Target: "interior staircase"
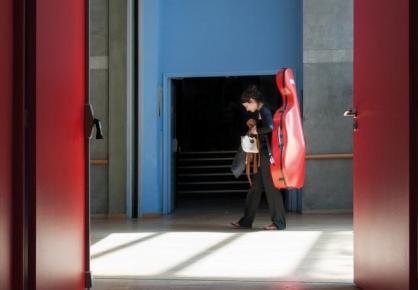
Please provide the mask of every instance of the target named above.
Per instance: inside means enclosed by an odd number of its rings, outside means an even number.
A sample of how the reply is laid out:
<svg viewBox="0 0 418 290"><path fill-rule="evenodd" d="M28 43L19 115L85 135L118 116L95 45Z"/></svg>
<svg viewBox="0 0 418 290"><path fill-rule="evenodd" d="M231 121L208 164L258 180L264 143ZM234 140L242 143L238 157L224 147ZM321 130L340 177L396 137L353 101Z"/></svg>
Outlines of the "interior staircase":
<svg viewBox="0 0 418 290"><path fill-rule="evenodd" d="M192 196L227 196L236 195L245 196L249 188L249 184L245 174L241 175L238 179L235 178L230 169L236 151L210 151L208 152L178 152L176 160L176 191L177 197Z"/></svg>

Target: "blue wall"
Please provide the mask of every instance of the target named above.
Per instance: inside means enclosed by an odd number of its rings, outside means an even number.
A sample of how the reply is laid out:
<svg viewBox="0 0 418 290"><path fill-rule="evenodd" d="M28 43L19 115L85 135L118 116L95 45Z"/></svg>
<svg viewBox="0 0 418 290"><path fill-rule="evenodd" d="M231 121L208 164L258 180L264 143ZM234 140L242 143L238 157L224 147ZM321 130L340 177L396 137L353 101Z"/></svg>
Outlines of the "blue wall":
<svg viewBox="0 0 418 290"><path fill-rule="evenodd" d="M299 69L302 63L301 52L301 1L297 0L161 0L161 68L163 72L185 73L196 72L211 73L209 72L258 71L275 70L283 66L295 66Z"/></svg>
<svg viewBox="0 0 418 290"><path fill-rule="evenodd" d="M158 99L161 82L159 47L159 39L160 35L159 22L159 0L143 0L141 8L140 57L140 81L141 99L139 111L140 125L142 129L139 134L139 141L141 145L139 188L140 193L139 200L139 211L141 214L148 213L157 213L161 212L161 208L160 165L159 146L161 122L159 115L159 104Z"/></svg>
<svg viewBox="0 0 418 290"><path fill-rule="evenodd" d="M222 73L256 74L260 72L275 71L283 66L293 67L296 71L299 87L302 83L302 0L143 0L141 10L141 52L142 56L141 69L142 103L141 108L142 134L141 132L142 154L141 164L142 172L140 177L141 191L140 205L142 213L162 212L161 187L161 141L161 117L159 113L159 97L162 92L163 74L183 75L218 75Z"/></svg>

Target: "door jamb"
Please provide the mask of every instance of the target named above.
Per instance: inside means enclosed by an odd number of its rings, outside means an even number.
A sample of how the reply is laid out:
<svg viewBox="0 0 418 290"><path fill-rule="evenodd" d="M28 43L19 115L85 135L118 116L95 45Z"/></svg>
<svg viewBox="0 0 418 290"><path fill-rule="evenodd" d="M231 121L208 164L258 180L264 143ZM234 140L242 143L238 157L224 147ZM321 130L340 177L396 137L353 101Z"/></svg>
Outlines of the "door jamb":
<svg viewBox="0 0 418 290"><path fill-rule="evenodd" d="M90 142L90 136L84 136L84 144L85 158L84 162L85 178L85 208L84 212L85 222L85 244L84 242L85 250L85 273L84 277L85 283L85 289L90 289L93 285L92 276L90 268L90 230L91 226L90 219L91 215L90 204ZM89 19L90 5L90 0L85 0L85 15L84 19L85 23L84 39L85 43L85 62L84 66L85 74L85 103L86 105L90 104L90 60L90 43L89 39L90 31Z"/></svg>
<svg viewBox="0 0 418 290"><path fill-rule="evenodd" d="M171 183L173 175L172 169L172 122L171 122L173 115L171 111L172 101L172 80L185 78L204 77L218 77L251 76L275 75L278 70L268 70L260 71L254 70L256 71L244 71L222 72L206 72L184 73L167 73L163 74L163 82L162 105L161 103L163 113L162 118L162 137L160 148L162 158L161 163L162 206L163 214L167 215L173 212L174 208L173 204L175 191L171 189L174 187Z"/></svg>
<svg viewBox="0 0 418 290"><path fill-rule="evenodd" d="M411 287L416 287L418 284L418 235L417 231L418 217L418 163L418 82L416 81L418 77L418 3L414 0L410 0L410 14L409 18L410 35L409 37L410 41L410 85L409 92L410 90L409 110L410 118L409 122L410 126L410 163L410 192L409 204L410 213L410 283Z"/></svg>

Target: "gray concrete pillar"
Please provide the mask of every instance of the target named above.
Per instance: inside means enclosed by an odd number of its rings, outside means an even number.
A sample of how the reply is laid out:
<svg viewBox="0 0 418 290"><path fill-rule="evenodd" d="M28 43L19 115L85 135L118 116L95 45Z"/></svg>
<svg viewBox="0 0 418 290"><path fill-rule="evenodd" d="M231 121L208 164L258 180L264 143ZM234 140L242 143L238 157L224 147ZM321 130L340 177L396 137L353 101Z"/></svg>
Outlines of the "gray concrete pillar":
<svg viewBox="0 0 418 290"><path fill-rule="evenodd" d="M304 128L308 154L341 153L352 153L352 120L343 117L343 112L351 108L352 104L353 82L353 0L304 0L304 96L303 100L304 120ZM303 201L302 212L352 212L352 160L335 160L311 160L307 162L306 171L306 180L303 192Z"/></svg>
<svg viewBox="0 0 418 290"><path fill-rule="evenodd" d="M104 134L104 140L98 140L92 139L90 150L92 160L108 160L108 142L109 138L108 121L109 104L108 93L108 20L108 0L90 0L90 96L90 101L94 109L95 116L101 120ZM91 211L93 215L105 215L108 211L108 166L105 161L98 165L91 165Z"/></svg>
<svg viewBox="0 0 418 290"><path fill-rule="evenodd" d="M108 215L122 215L127 214L127 204L128 174L127 157L128 123L132 120L128 120L127 103L128 94L127 79L127 0L109 0L109 102L109 161L108 184L109 192Z"/></svg>

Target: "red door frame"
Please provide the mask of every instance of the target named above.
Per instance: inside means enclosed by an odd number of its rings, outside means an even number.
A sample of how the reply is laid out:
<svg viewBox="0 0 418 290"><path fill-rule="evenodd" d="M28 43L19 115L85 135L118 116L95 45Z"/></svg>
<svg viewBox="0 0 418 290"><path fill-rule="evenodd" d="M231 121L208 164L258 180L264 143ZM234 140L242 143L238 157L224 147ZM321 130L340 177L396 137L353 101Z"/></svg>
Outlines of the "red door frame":
<svg viewBox="0 0 418 290"><path fill-rule="evenodd" d="M13 18L14 5L12 0L0 1L0 42L2 45L0 47L0 138L1 142L0 149L0 289L12 289L13 285L14 262L13 247L13 179L13 175L12 171L13 165L13 141L11 137L13 133L13 113L12 115L14 88L13 84L14 74L14 45L13 41L14 17Z"/></svg>
<svg viewBox="0 0 418 290"><path fill-rule="evenodd" d="M13 222L13 232L11 238L13 246L12 251L13 260L7 273L11 273L12 289L16 290L31 289L36 290L36 254L37 250L36 239L36 130L36 97L37 65L36 61L37 53L36 49L37 33L36 0L13 0L13 39L13 128L12 132L13 156L12 176L13 206L12 218ZM88 178L90 168L89 159L89 138L91 127L83 125L82 131L85 135L84 148L86 154L84 169L86 175L85 182L85 195L83 204L85 220L84 235L85 252L81 258L85 269L84 278L86 288L90 288L91 284L89 248L90 242L90 212L89 187L90 183ZM89 89L88 85L89 77L89 53L88 30L89 0L83 0L84 4L85 36L84 40L85 46L85 57L84 61L85 71L85 103L89 104Z"/></svg>
<svg viewBox="0 0 418 290"><path fill-rule="evenodd" d="M30 158L29 159L29 174L28 185L30 189L29 197L30 201L29 212L29 261L28 265L29 269L29 289L38 290L37 287L48 287L48 289L54 288L54 283L48 282L44 276L46 273L40 273L43 278L38 278L38 272L42 271L46 271L46 268L39 270L37 260L40 256L39 249L41 245L37 245L37 239L39 239L39 225L38 217L45 222L45 217L38 216L43 212L37 212L37 197L38 193L37 176L42 167L44 162L37 164L37 156L39 148L36 148L39 141L36 123L41 116L37 116L37 112L42 104L38 102L37 89L38 68L37 59L40 55L37 50L38 46L42 46L46 36L43 33L43 39L39 40L38 36L46 26L42 22L49 17L49 11L47 12L45 6L55 2L45 3L34 0L24 0L27 4L27 22L28 24L26 37L27 45L27 52L29 62L27 65L27 85L29 89L26 91L29 105L28 119L31 125L29 135ZM89 176L90 165L89 162L89 131L92 126L84 124L76 130L81 130L84 134L84 171L85 175L84 182L84 195L83 199L84 217L84 248L82 257L75 257L78 263L83 262L84 272L79 274L83 276L83 285L82 289L91 287L90 261L90 223ZM78 1L84 3L84 40L84 104L89 104L89 27L88 23L89 11L89 0ZM69 18L68 22L58 23L56 25L63 25L63 34L68 27L64 25L71 22ZM79 9L77 4L69 4L72 9ZM81 285L77 282L68 280L73 285ZM61 284L62 290L69 285ZM82 113L88 113L88 110L84 111L84 107ZM66 3L77 3L71 1ZM74 74L73 70L70 74Z"/></svg>
<svg viewBox="0 0 418 290"><path fill-rule="evenodd" d="M410 202L409 209L411 213L410 220L410 231L411 233L410 248L411 257L410 264L411 289L418 289L418 3L414 0L410 0L410 66L410 89L409 87L410 97L409 114L410 118L409 122L410 126L410 150L409 154L411 162L410 167Z"/></svg>
<svg viewBox="0 0 418 290"><path fill-rule="evenodd" d="M14 15L15 19L14 36L15 53L14 60L14 81L13 138L14 150L13 154L14 164L13 169L14 215L15 229L13 237L14 243L13 253L16 258L13 268L15 285L13 289L23 289L24 276L25 244L24 246L26 224L24 218L24 206L27 200L25 196L24 177L25 166L24 125L25 114L24 101L25 92L28 93L34 84L34 70L36 66L35 57L28 57L24 63L25 55L30 55L35 53L33 38L24 39L23 35L30 35L30 31L35 28L35 18L26 18L27 26L23 26L24 15L29 16L35 9L25 9L24 3L30 7L34 0L21 1L14 0ZM411 160L410 177L410 231L411 235L410 244L410 280L411 289L417 286L417 204L418 156L417 152L418 140L418 120L417 113L418 103L417 98L418 90L416 81L410 81L410 153ZM410 6L410 58L411 62L410 71L411 79L416 80L418 76L417 70L418 66L417 61L418 46L417 27L417 14L418 8L415 0L409 0ZM86 41L86 76L88 85L88 41ZM89 197L86 193L85 205L85 211L87 218L89 215ZM34 126L34 115L27 115L28 125ZM85 263L87 268L89 263L88 247L86 247ZM89 103L88 92L88 86L86 86L86 103ZM29 149L28 153L34 153L33 142ZM88 238L89 226L86 222L86 237ZM86 158L86 171L89 167L89 158ZM86 138L85 147L87 153L89 143ZM86 192L90 189L88 180L86 186ZM30 142L34 141L34 135L30 135ZM30 102L32 110L36 104ZM29 255L29 261L33 261L33 256ZM88 19L88 9L86 9L86 19ZM34 247L29 251L33 255ZM28 277L32 283L34 277ZM32 171L35 164L30 164ZM36 133L32 127L32 134ZM88 0L85 1L88 8ZM86 32L89 29L86 24ZM88 32L85 39L88 40ZM29 264L29 268L35 265ZM34 219L28 220L33 223ZM30 228L34 229L33 224Z"/></svg>
<svg viewBox="0 0 418 290"><path fill-rule="evenodd" d="M93 279L90 267L90 254L91 236L90 232L91 226L91 215L90 192L90 140L93 123L89 124L89 122L94 120L87 120L88 117L92 118L93 116L92 108L90 104L90 24L90 0L85 0L85 40L84 38L85 46L85 101L86 109L84 117L85 117L85 123L84 132L85 136L84 140L85 162L84 166L85 174L85 230L85 270L85 288L89 289L93 287Z"/></svg>
<svg viewBox="0 0 418 290"><path fill-rule="evenodd" d="M25 177L26 166L25 161L25 151L27 147L25 143L25 99L26 81L25 76L26 64L25 57L26 49L25 32L27 28L25 25L25 3L21 0L14 0L13 15L13 40L14 52L13 61L14 65L13 80L13 89L14 93L13 108L13 132L12 136L13 150L13 165L12 169L13 181L13 219L14 223L13 232L13 254L15 258L13 266L13 289L23 289L27 284L27 278L28 273L26 265L28 258L28 252L26 240L28 236L28 225L25 219L27 207L27 199Z"/></svg>
<svg viewBox="0 0 418 290"><path fill-rule="evenodd" d="M2 1L3 8L2 11L10 14L2 19L10 22L6 25L2 25L2 29L10 25L11 33L5 42L12 46L12 55L9 56L13 67L10 77L12 89L12 95L10 113L10 134L9 138L11 145L11 154L10 159L12 162L10 169L10 174L12 190L9 212L9 218L11 219L12 225L8 234L11 245L8 253L13 259L8 262L10 269L2 269L2 271L7 270L9 274L2 278L10 280L8 284L13 289L23 289L27 284L28 269L26 266L29 259L28 254L27 240L28 236L28 225L27 214L28 206L27 184L25 181L25 173L27 166L25 161L26 151L31 147L24 143L28 140L25 135L25 108L27 105L25 98L27 88L26 71L30 62L26 60L27 42L25 39L26 31L29 27L25 22L27 8L24 0Z"/></svg>
<svg viewBox="0 0 418 290"><path fill-rule="evenodd" d="M355 44L354 77L354 106L358 113L354 123L359 129L354 132L354 282L366 290L413 290L418 288L417 249L417 155L418 145L417 56L418 52L417 39L417 19L418 13L416 0L354 0L354 40Z"/></svg>

